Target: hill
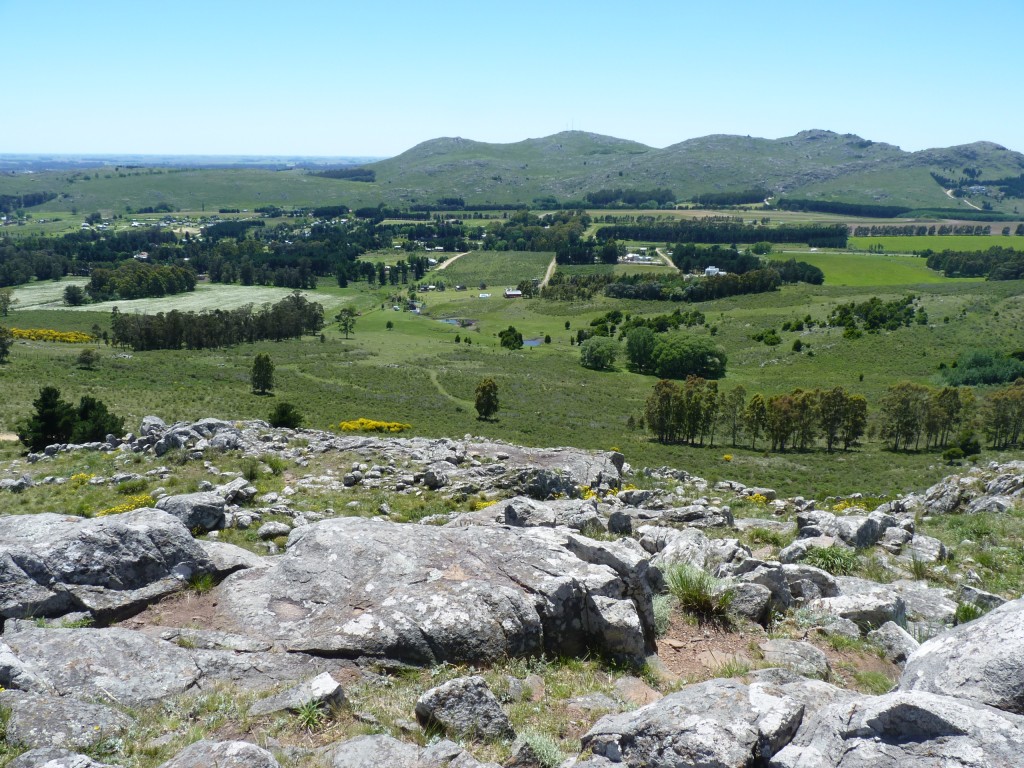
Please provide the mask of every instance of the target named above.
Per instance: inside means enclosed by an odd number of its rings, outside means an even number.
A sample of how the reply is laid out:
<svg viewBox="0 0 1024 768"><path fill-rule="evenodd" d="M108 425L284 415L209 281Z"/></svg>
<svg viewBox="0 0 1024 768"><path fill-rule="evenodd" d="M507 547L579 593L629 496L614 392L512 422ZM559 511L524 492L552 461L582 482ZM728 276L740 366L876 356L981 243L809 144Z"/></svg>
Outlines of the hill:
<svg viewBox="0 0 1024 768"><path fill-rule="evenodd" d="M428 140L393 158L367 164L374 181L322 178L301 167L256 167L254 158L246 165L212 167L181 158L177 168L165 157L159 167L60 168L30 173L0 174L0 196L47 192L58 196L32 211L113 211L165 204L180 210L215 210L222 207L250 209L269 204L293 207L344 204L355 207L382 203L401 206L436 204L441 198L462 198L468 206L580 201L590 194L610 189L671 190L679 202L703 195L762 190L775 197L927 209L944 208L972 212L984 208L1011 213L1019 210L1024 166L1024 155L988 141L908 153L890 144L823 130L810 130L779 139L718 135L691 139L660 149L617 138L574 130L508 144L494 144L453 137Z"/></svg>

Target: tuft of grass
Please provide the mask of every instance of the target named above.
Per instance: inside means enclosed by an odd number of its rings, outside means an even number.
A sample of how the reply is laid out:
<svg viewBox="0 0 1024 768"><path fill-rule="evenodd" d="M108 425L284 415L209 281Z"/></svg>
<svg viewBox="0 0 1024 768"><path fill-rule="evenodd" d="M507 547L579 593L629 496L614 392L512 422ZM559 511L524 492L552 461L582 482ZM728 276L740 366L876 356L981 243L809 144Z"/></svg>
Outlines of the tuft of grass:
<svg viewBox="0 0 1024 768"><path fill-rule="evenodd" d="M313 699L302 704L295 713L296 719L300 727L309 733L313 733L321 729L327 721L327 713L319 703Z"/></svg>
<svg viewBox="0 0 1024 768"><path fill-rule="evenodd" d="M986 612L982 607L970 602L962 602L958 604L954 614L954 625L964 624L975 620L983 616Z"/></svg>
<svg viewBox="0 0 1024 768"><path fill-rule="evenodd" d="M212 590L216 585L216 581L212 573L198 573L189 578L188 583L190 589L198 594L204 594Z"/></svg>
<svg viewBox="0 0 1024 768"><path fill-rule="evenodd" d="M715 668L712 674L714 678L735 678L742 677L750 673L752 667L750 663L735 659L731 659Z"/></svg>
<svg viewBox="0 0 1024 768"><path fill-rule="evenodd" d="M668 631L669 627L672 610L677 604L676 598L670 594L663 594L659 595L655 595L652 599L655 633L657 637L663 636Z"/></svg>
<svg viewBox="0 0 1024 768"><path fill-rule="evenodd" d="M854 551L843 547L834 545L828 547L811 549L806 555L803 562L826 571L834 575L851 575L856 569L858 565L858 557Z"/></svg>
<svg viewBox="0 0 1024 768"><path fill-rule="evenodd" d="M852 675L856 685L863 692L875 695L882 695L889 692L897 682L885 674L877 671L866 670L864 671L854 671Z"/></svg>
<svg viewBox="0 0 1024 768"><path fill-rule="evenodd" d="M669 566L665 578L669 593L677 600L680 608L684 611L703 617L724 617L727 613L735 594L733 589L724 587L724 583L700 569L685 563Z"/></svg>
<svg viewBox="0 0 1024 768"><path fill-rule="evenodd" d="M561 765L566 758L566 754L561 749L557 740L550 735L531 728L523 731L520 735L521 741L528 745L542 768L556 768Z"/></svg>

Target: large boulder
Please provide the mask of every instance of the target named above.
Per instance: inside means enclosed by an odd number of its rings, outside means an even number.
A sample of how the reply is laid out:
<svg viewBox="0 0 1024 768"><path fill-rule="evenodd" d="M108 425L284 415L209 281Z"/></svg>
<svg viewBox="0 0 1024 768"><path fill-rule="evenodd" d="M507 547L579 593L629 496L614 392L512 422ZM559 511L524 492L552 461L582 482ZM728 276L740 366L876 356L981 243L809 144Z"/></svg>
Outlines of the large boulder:
<svg viewBox="0 0 1024 768"><path fill-rule="evenodd" d="M378 520L338 518L297 528L290 535L287 549L270 567L233 573L217 589L218 609L225 621L248 634L274 640L289 650L349 656L382 656L418 663L489 661L507 656L539 654L573 655L592 650L637 661L637 650L652 647L650 594L644 586L616 572L608 548L569 547L571 535L564 529L481 526L452 527L410 526Z"/></svg>
<svg viewBox="0 0 1024 768"><path fill-rule="evenodd" d="M921 692L898 692L876 697L866 697L834 703L807 717L793 741L770 761L771 768L946 768L1013 768L1020 765L1024 741L1024 718L969 701Z"/></svg>
<svg viewBox="0 0 1024 768"><path fill-rule="evenodd" d="M224 497L214 492L208 491L162 497L157 503L157 508L165 511L180 519L188 530L194 532L206 532L219 529L224 527L226 503Z"/></svg>
<svg viewBox="0 0 1024 768"><path fill-rule="evenodd" d="M967 699L1018 714L1024 714L1024 599L1018 599L1005 604L976 620L959 626L927 641L910 655L900 681L900 691L922 691Z"/></svg>
<svg viewBox="0 0 1024 768"><path fill-rule="evenodd" d="M796 732L804 712L804 706L771 685L756 683L748 686L733 680L713 680L690 686L635 711L602 717L582 738L583 749L589 749L600 761L594 765L619 764L633 768L674 768L693 765L740 768L761 764L786 744Z"/></svg>
<svg viewBox="0 0 1024 768"><path fill-rule="evenodd" d="M40 684L33 689L50 690L61 696L72 696L83 699L110 701L123 706L134 706L151 703L196 686L201 672L186 650L167 642L151 639L140 633L122 629L32 629L3 635L5 643L17 658L33 671ZM0 686L11 687L19 681L0 678Z"/></svg>
<svg viewBox="0 0 1024 768"><path fill-rule="evenodd" d="M104 620L135 611L176 590L192 575L214 571L211 560L178 519L162 511L145 508L122 514L90 519L48 513L0 517L0 581L5 587L0 593L0 616L8 618L49 617L85 610Z"/></svg>

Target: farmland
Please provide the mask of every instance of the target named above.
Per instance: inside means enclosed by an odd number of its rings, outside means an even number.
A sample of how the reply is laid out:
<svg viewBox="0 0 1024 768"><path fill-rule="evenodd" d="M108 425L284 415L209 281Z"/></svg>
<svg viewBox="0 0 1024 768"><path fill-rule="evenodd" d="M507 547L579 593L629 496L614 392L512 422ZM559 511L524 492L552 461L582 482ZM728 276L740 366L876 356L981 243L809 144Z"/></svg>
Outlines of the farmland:
<svg viewBox="0 0 1024 768"><path fill-rule="evenodd" d="M848 246L854 250L880 250L890 253L919 253L927 249L934 251L952 250L957 251L983 251L993 247L998 247L1024 250L1024 237L995 235L926 235L922 236L850 237ZM993 230L997 229L997 225L993 225Z"/></svg>

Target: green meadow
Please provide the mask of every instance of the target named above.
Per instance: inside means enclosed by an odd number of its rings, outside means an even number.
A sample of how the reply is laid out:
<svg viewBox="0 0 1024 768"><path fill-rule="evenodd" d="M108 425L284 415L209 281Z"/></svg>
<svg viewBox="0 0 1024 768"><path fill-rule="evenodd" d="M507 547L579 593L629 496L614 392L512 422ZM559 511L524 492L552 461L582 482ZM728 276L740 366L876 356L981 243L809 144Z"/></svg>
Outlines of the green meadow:
<svg viewBox="0 0 1024 768"><path fill-rule="evenodd" d="M19 341L13 346L9 362L0 367L0 432L14 430L44 382L58 386L71 401L87 394L103 400L133 428L150 412L170 421L203 417L266 418L278 400L296 403L310 427L331 429L343 420L363 417L411 423L413 434L437 437L478 434L530 445L563 445L622 450L633 467L672 465L712 480L729 479L817 496L858 491L887 495L925 486L949 471L935 453L890 454L873 440L850 452L766 453L764 444L732 446L720 433L711 447L662 446L647 433L626 429L628 417L639 415L656 379L628 372L622 356L613 372L584 370L569 336L612 308L648 316L689 308L701 309L730 360L722 391L741 383L750 394L843 386L875 403L889 385L904 379L940 386L939 366L978 346L1004 350L1019 347L1024 318L1024 286L1018 283L951 280L927 272L921 259L875 254L816 253L800 255L825 270L824 286L791 285L769 294L735 297L694 305L611 300L602 296L574 303L502 298L501 288L544 275L551 254L473 252L422 281L467 282L472 290L417 293L422 313L392 310L394 289L355 284L342 290L326 279L309 297L324 304L327 323L323 336L213 350L132 352L98 345L100 360L94 371L75 366L81 346ZM816 325L799 333L780 330L783 323L810 316L819 323L841 302L899 298L910 291L920 296L930 323L848 340L838 329ZM108 305L88 306L69 312L58 304L65 282L34 283L14 290L19 300L7 321L10 326L89 331L95 325L109 327ZM286 290L201 284L192 295L118 303L119 310L155 312L173 308L206 309L272 301ZM496 422L478 421L473 406L475 386L485 376L497 381L501 407ZM270 397L250 392L249 369L257 352L267 352L275 363L275 387ZM332 320L343 304L359 310L354 333L346 340ZM496 333L513 324L531 346L511 352L501 347ZM783 342L772 348L750 338L767 327L778 330ZM490 298L480 299L479 281L493 287Z"/></svg>
<svg viewBox="0 0 1024 768"><path fill-rule="evenodd" d="M891 253L919 253L928 249L939 252L946 250L967 252L987 250L992 247L1001 247L1024 251L1024 237L996 235L927 235L921 236L849 237L848 246L851 250L869 251L873 249ZM992 227L994 232L1006 225L1001 223L993 223Z"/></svg>

